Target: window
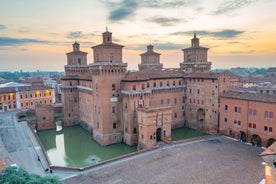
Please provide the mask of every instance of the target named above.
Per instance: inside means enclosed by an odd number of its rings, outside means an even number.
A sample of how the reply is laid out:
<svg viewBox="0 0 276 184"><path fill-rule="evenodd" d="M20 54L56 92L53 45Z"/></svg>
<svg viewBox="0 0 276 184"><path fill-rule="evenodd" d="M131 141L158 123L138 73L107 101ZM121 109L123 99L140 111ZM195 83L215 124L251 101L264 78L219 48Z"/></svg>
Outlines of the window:
<svg viewBox="0 0 276 184"><path fill-rule="evenodd" d="M190 87L189 91L190 95L192 93L192 89Z"/></svg>
<svg viewBox="0 0 276 184"><path fill-rule="evenodd" d="M182 98L182 103L185 103L185 97Z"/></svg>
<svg viewBox="0 0 276 184"><path fill-rule="evenodd" d="M196 103L194 98L193 101L194 105Z"/></svg>
<svg viewBox="0 0 276 184"><path fill-rule="evenodd" d="M265 111L265 118L268 118L268 111Z"/></svg>
<svg viewBox="0 0 276 184"><path fill-rule="evenodd" d="M200 104L199 98L197 101L197 104Z"/></svg>
<svg viewBox="0 0 276 184"><path fill-rule="evenodd" d="M253 124L253 128L256 129L256 124Z"/></svg>
<svg viewBox="0 0 276 184"><path fill-rule="evenodd" d="M234 112L238 112L238 107L236 105L234 108Z"/></svg>
<svg viewBox="0 0 276 184"><path fill-rule="evenodd" d="M241 107L238 107L238 113L241 113Z"/></svg>
<svg viewBox="0 0 276 184"><path fill-rule="evenodd" d="M161 100L161 105L165 104L164 103L164 100L162 98Z"/></svg>
<svg viewBox="0 0 276 184"><path fill-rule="evenodd" d="M32 94L30 94L30 98L32 98Z"/></svg>
<svg viewBox="0 0 276 184"><path fill-rule="evenodd" d="M197 94L200 94L200 89L198 89L197 92Z"/></svg>
<svg viewBox="0 0 276 184"><path fill-rule="evenodd" d="M153 85L154 89L156 86L156 82L154 82Z"/></svg>
<svg viewBox="0 0 276 184"><path fill-rule="evenodd" d="M241 121L238 121L238 125L240 126L241 125Z"/></svg>
<svg viewBox="0 0 276 184"><path fill-rule="evenodd" d="M225 111L228 111L228 105L225 105Z"/></svg>
<svg viewBox="0 0 276 184"><path fill-rule="evenodd" d="M164 86L163 85L162 81L160 81L160 87Z"/></svg>
<svg viewBox="0 0 276 184"><path fill-rule="evenodd" d="M112 107L112 113L115 113L115 107Z"/></svg>
<svg viewBox="0 0 276 184"><path fill-rule="evenodd" d="M181 85L181 80L179 80L179 85Z"/></svg>
<svg viewBox="0 0 276 184"><path fill-rule="evenodd" d="M151 87L150 86L149 82L147 82L147 88Z"/></svg>
<svg viewBox="0 0 276 184"><path fill-rule="evenodd" d="M77 103L77 97L75 97L74 100L75 103Z"/></svg>
<svg viewBox="0 0 276 184"><path fill-rule="evenodd" d="M113 123L113 129L116 129L116 123Z"/></svg>
<svg viewBox="0 0 276 184"><path fill-rule="evenodd" d="M272 119L273 119L273 112L269 112L269 118Z"/></svg>
<svg viewBox="0 0 276 184"><path fill-rule="evenodd" d="M112 87L113 92L116 88L115 84L113 82Z"/></svg>
<svg viewBox="0 0 276 184"><path fill-rule="evenodd" d="M175 81L173 81L173 86L175 86Z"/></svg>
<svg viewBox="0 0 276 184"><path fill-rule="evenodd" d="M238 121L234 120L234 124L237 124L237 122Z"/></svg>
<svg viewBox="0 0 276 184"><path fill-rule="evenodd" d="M224 118L224 122L227 123L228 119L226 118Z"/></svg>
<svg viewBox="0 0 276 184"><path fill-rule="evenodd" d="M257 112L255 108L253 111L253 115L256 116L257 114Z"/></svg>
<svg viewBox="0 0 276 184"><path fill-rule="evenodd" d="M192 103L192 99L189 99L190 103Z"/></svg>
<svg viewBox="0 0 276 184"><path fill-rule="evenodd" d="M264 126L264 131L268 131L268 127L266 126Z"/></svg>
<svg viewBox="0 0 276 184"><path fill-rule="evenodd" d="M202 100L201 102L202 106L204 104L204 100Z"/></svg>
<svg viewBox="0 0 276 184"><path fill-rule="evenodd" d="M145 84L142 84L142 87L141 87L143 91L145 88Z"/></svg>
<svg viewBox="0 0 276 184"><path fill-rule="evenodd" d="M250 115L254 114L252 113L252 109L249 109L249 115Z"/></svg>
<svg viewBox="0 0 276 184"><path fill-rule="evenodd" d="M23 97L22 93L20 96L21 100ZM6 96L4 96L4 100L6 100Z"/></svg>
<svg viewBox="0 0 276 184"><path fill-rule="evenodd" d="M177 117L177 113L175 111L174 116L176 119Z"/></svg>
<svg viewBox="0 0 276 184"><path fill-rule="evenodd" d="M272 127L269 127L269 132L272 132Z"/></svg>
<svg viewBox="0 0 276 184"><path fill-rule="evenodd" d="M28 98L27 94L25 94L25 98Z"/></svg>
<svg viewBox="0 0 276 184"><path fill-rule="evenodd" d="M167 86L169 86L169 81L167 81Z"/></svg>
<svg viewBox="0 0 276 184"><path fill-rule="evenodd" d="M167 99L167 104L171 103L170 102L170 99Z"/></svg>
<svg viewBox="0 0 276 184"><path fill-rule="evenodd" d="M174 98L174 103L177 104L177 98Z"/></svg>
<svg viewBox="0 0 276 184"><path fill-rule="evenodd" d="M81 59L79 57L77 61L79 66L80 64L81 66Z"/></svg>
<svg viewBox="0 0 276 184"><path fill-rule="evenodd" d="M136 134L136 128L134 128L133 131L134 134Z"/></svg>
<svg viewBox="0 0 276 184"><path fill-rule="evenodd" d="M136 85L133 85L132 88L132 90L136 90Z"/></svg>
<svg viewBox="0 0 276 184"><path fill-rule="evenodd" d="M127 107L127 103L125 103L125 109L127 109L128 105Z"/></svg>
<svg viewBox="0 0 276 184"><path fill-rule="evenodd" d="M249 123L249 128L252 128L252 123Z"/></svg>
<svg viewBox="0 0 276 184"><path fill-rule="evenodd" d="M215 91L213 89L212 91L212 96L216 95L215 94Z"/></svg>

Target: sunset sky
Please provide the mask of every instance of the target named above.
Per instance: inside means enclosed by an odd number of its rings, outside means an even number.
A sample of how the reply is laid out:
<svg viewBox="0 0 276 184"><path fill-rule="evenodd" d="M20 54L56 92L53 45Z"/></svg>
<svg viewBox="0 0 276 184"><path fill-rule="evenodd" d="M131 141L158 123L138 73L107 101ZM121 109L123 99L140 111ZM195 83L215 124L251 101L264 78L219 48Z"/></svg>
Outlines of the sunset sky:
<svg viewBox="0 0 276 184"><path fill-rule="evenodd" d="M102 43L102 33L107 29L113 33L113 42L124 45L123 54L123 60L128 63L128 69L135 69L140 61L140 54L145 52L147 44L153 44L155 51L161 53L161 62L166 67L179 67L179 63L183 61L182 49L190 46L190 40L196 31L201 45L209 48L209 59L212 63L212 68L249 67L263 67L276 66L276 0L271 0L77 0L1 0L0 5L0 71L22 71L47 70L63 71L66 63L66 53L72 51L72 43L76 41L80 43L80 49L88 53L88 62L93 63L91 46Z"/></svg>

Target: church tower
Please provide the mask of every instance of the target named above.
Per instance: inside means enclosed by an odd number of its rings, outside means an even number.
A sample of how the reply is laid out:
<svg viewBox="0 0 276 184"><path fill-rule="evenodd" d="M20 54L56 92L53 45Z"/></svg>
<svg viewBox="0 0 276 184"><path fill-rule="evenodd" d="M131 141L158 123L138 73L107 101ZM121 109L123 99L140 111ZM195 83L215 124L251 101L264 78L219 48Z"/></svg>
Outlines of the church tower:
<svg viewBox="0 0 276 184"><path fill-rule="evenodd" d="M161 69L163 68L163 64L160 64L160 53L157 53L153 51L153 47L152 45L148 45L147 48L147 52L144 53L140 55L141 57L141 64L138 65L140 71L141 70L149 68L154 69L152 68L157 69Z"/></svg>
<svg viewBox="0 0 276 184"><path fill-rule="evenodd" d="M79 79L86 71L86 74L89 70L87 63L87 53L85 52L80 51L79 43L75 42L73 45L73 51L68 53L66 53L67 57L67 65L65 65L65 77L63 77L61 81L62 83L62 100L63 106L64 122L64 126L68 126L80 123L79 122L78 118L79 112L79 103L78 105L79 94L78 87L79 83Z"/></svg>
<svg viewBox="0 0 276 184"><path fill-rule="evenodd" d="M182 49L184 56L184 60L181 64L180 62L180 68L186 73L206 73L210 72L211 66L211 62L208 62L207 57L207 53L209 48L204 47L200 46L199 41L200 40L196 37L196 33L194 33L194 37L191 40L191 47L184 49Z"/></svg>
<svg viewBox="0 0 276 184"><path fill-rule="evenodd" d="M89 69L92 75L93 85L92 83L93 93L93 101L94 105L93 110L93 137L96 141L102 145L106 145L121 142L123 135L123 127L121 117L121 105L120 86L120 82L127 70L127 64L122 62L122 50L123 46L112 42L112 33L107 30L102 35L103 43L92 47L94 56L94 62L89 65Z"/></svg>

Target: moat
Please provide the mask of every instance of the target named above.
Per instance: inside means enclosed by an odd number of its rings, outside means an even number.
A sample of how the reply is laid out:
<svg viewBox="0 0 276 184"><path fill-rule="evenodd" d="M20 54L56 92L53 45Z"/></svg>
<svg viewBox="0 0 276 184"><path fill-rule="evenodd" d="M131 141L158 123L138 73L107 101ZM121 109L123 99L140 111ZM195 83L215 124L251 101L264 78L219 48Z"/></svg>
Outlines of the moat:
<svg viewBox="0 0 276 184"><path fill-rule="evenodd" d="M88 132L79 126L74 126L72 127L58 127L56 129L41 131L37 133L40 139L43 144L47 154L52 164L57 166L78 167L83 167L123 155L137 151L136 150L136 146L129 146L123 143L106 146L102 146L93 140ZM206 135L206 134L201 131L195 130L188 128L180 128L172 130L172 139L173 141Z"/></svg>
<svg viewBox="0 0 276 184"><path fill-rule="evenodd" d="M136 151L136 146L129 146L123 143L106 146L102 146L93 140L88 132L82 128L78 126L72 127L64 127L62 130L58 131L54 129L50 130L40 131L37 133L45 148L46 152L50 159L53 165L61 166L76 167L82 167L98 163L98 162L106 160L120 156L126 154L131 153Z"/></svg>

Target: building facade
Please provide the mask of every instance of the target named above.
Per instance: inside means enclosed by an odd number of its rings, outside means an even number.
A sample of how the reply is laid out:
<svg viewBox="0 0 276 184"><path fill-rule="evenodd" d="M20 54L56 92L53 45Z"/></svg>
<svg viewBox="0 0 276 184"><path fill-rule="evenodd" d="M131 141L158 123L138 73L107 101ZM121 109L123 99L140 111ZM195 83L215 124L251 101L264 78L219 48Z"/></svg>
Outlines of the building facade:
<svg viewBox="0 0 276 184"><path fill-rule="evenodd" d="M0 88L0 112L9 111L17 109L34 109L37 104L51 105L51 104L55 103L55 91L51 87L43 86L19 86L15 87L4 87Z"/></svg>
<svg viewBox="0 0 276 184"><path fill-rule="evenodd" d="M276 112L276 94L267 94L244 92L229 91L221 95L220 100L220 133L229 136L233 137L240 140L244 142L249 142L257 146L262 146L267 147L271 145L276 139L276 120L275 116Z"/></svg>
<svg viewBox="0 0 276 184"><path fill-rule="evenodd" d="M123 46L112 42L112 32L105 31L102 35L103 43L92 47L94 60L92 64L87 64L87 53L80 51L78 43L74 43L72 52L67 53L67 64L65 67L65 76L62 80L62 98L64 117L64 125L69 125L79 124L83 126L92 133L95 140L102 145L124 142L129 145L138 145L138 149L149 148L153 146L159 141L171 139L171 129L179 127L186 126L211 132L217 132L218 128L219 102L218 98L220 94L228 90L230 83L230 76L226 73L214 73L210 72L211 64L207 59L207 54L208 48L199 46L199 40L195 35L191 42L191 47L183 50L184 56L179 68L163 68L163 64L160 61L160 54L154 51L153 46L149 45L145 53L141 54L141 63L138 65L139 71L127 71L127 63L123 62L122 52Z"/></svg>

